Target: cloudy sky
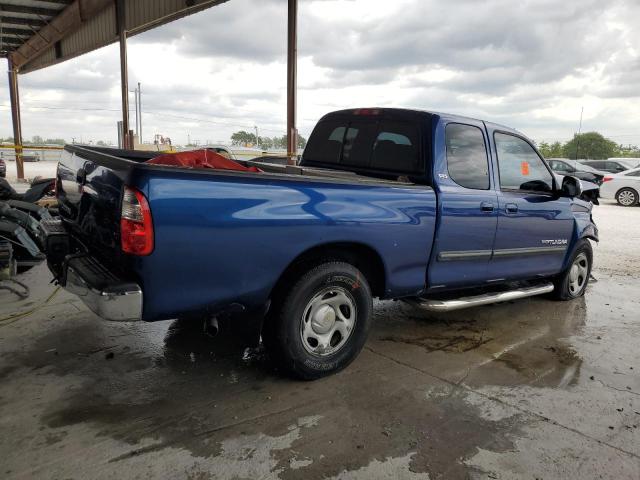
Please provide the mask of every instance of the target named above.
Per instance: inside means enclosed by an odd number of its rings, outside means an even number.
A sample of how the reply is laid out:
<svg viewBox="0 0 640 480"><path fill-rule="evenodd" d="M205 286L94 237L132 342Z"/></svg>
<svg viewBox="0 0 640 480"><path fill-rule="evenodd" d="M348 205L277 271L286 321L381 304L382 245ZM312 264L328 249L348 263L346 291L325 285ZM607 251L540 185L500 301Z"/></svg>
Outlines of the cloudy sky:
<svg viewBox="0 0 640 480"><path fill-rule="evenodd" d="M640 5L637 0L483 0L300 0L299 51L299 130L306 137L319 117L331 110L360 106L401 106L469 115L513 126L538 141L568 140L577 129L581 110L584 106L584 130L597 130L619 143L640 144ZM157 133L172 137L174 143L186 143L188 137L201 141L228 141L231 132L258 126L262 135L284 135L286 117L286 0L231 0L225 4L129 39L129 77L131 85L142 82L145 138ZM20 77L25 139L35 135L87 141L102 139L115 142L117 137L115 125L120 116L118 46L113 45L62 64ZM7 86L3 78L0 93L0 136L11 136Z"/></svg>

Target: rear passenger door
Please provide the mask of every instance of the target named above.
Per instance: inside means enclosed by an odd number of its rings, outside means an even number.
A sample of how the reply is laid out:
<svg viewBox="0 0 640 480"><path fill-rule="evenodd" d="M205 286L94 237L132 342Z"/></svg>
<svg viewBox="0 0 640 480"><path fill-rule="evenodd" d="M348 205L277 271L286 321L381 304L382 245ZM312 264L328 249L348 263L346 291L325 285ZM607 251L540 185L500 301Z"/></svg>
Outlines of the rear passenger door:
<svg viewBox="0 0 640 480"><path fill-rule="evenodd" d="M485 283L489 277L488 266L491 257L497 223L497 198L492 179L492 171L485 128L481 121L474 124L470 119L468 124L450 122L437 129L435 137L436 144L434 150L436 154L434 170L438 191L439 223L427 280L430 290L444 289L454 287L479 285Z"/></svg>
<svg viewBox="0 0 640 480"><path fill-rule="evenodd" d="M572 238L574 223L570 199L558 196L553 192L554 177L541 158L527 140L512 133L506 132L494 131L492 136L498 167L498 180L500 189L498 193L498 225L490 271L492 280L522 279L558 273L562 267L568 246Z"/></svg>

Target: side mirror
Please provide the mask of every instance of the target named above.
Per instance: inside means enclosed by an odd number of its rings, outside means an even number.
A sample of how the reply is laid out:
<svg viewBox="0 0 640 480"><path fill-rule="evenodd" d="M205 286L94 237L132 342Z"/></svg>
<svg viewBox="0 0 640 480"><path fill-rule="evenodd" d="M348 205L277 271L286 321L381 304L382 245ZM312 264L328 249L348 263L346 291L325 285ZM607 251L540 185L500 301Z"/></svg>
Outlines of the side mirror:
<svg viewBox="0 0 640 480"><path fill-rule="evenodd" d="M562 182L561 195L565 197L569 197L571 198L575 197L579 197L583 191L581 182L578 178L570 176L565 176Z"/></svg>

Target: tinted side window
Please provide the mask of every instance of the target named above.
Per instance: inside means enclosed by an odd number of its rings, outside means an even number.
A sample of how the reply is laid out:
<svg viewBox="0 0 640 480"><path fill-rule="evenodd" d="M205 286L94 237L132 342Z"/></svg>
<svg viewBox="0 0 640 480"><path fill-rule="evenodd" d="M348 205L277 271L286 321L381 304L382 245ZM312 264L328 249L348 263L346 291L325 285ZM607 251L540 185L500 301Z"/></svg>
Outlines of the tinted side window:
<svg viewBox="0 0 640 480"><path fill-rule="evenodd" d="M341 155L344 138L347 127L346 122L341 124L331 121L321 122L315 128L306 148L304 154L307 160L316 162L327 163L338 163Z"/></svg>
<svg viewBox="0 0 640 480"><path fill-rule="evenodd" d="M380 123L377 136L373 145L373 151L370 166L373 169L407 173L421 173L420 144L419 130L416 126L408 123L384 121Z"/></svg>
<svg viewBox="0 0 640 480"><path fill-rule="evenodd" d="M482 131L477 127L459 124L449 124L446 128L446 147L448 170L451 179L461 186L470 189L489 189L489 173L487 152Z"/></svg>
<svg viewBox="0 0 640 480"><path fill-rule="evenodd" d="M634 172L632 172L625 174L627 176L640 177L640 170Z"/></svg>
<svg viewBox="0 0 640 480"><path fill-rule="evenodd" d="M520 138L507 134L495 133L494 137L496 145L500 177L500 187L506 189L514 189L536 191L552 191L553 179L542 160L528 143Z"/></svg>

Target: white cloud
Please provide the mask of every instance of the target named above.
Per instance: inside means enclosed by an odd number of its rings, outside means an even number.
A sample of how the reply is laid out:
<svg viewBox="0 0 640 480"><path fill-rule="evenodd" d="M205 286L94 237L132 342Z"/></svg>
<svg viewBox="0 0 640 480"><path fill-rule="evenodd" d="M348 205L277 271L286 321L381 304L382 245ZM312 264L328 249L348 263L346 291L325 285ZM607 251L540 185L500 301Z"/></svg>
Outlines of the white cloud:
<svg viewBox="0 0 640 480"><path fill-rule="evenodd" d="M441 0L301 0L299 54L299 129L307 136L316 120L329 110L360 106L403 106L466 114L516 127L538 140L568 139L576 129L581 107L585 107L584 130L598 130L616 140L640 144L640 41L635 26L640 16L640 7L633 0L602 2L595 0L529 0L517 3L507 0L445 2ZM233 131L258 126L265 135L284 135L286 108L286 2L279 0L234 0L133 38L129 42L130 89L139 80L143 86L145 137L159 132L182 144L187 138L225 142ZM118 50L114 45L56 66L21 77L24 136L115 140L120 108ZM3 106L0 136L11 135L8 109ZM7 88L0 89L0 105L8 105Z"/></svg>

